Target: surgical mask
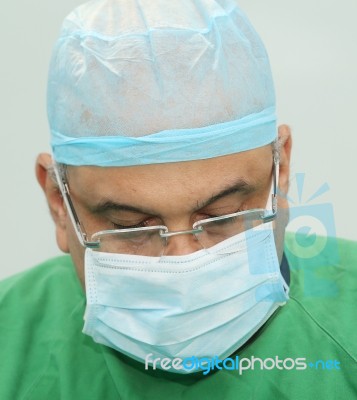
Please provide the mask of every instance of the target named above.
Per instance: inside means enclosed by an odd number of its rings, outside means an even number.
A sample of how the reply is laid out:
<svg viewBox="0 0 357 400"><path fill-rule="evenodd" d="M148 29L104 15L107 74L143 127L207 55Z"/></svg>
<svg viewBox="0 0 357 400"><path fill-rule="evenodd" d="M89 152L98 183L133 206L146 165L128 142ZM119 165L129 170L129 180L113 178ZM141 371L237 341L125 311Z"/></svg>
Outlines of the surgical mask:
<svg viewBox="0 0 357 400"><path fill-rule="evenodd" d="M201 250L188 255L155 257L103 253L87 249L85 256L85 271L87 302L83 332L93 337L94 341L109 346L134 359L143 362L148 354L152 354L151 359L161 358L214 357L225 358L237 350L263 325L279 306L284 305L288 298L288 290L279 268L274 239L272 223L267 223L230 238L206 250ZM175 369L170 372L187 373L195 370Z"/></svg>

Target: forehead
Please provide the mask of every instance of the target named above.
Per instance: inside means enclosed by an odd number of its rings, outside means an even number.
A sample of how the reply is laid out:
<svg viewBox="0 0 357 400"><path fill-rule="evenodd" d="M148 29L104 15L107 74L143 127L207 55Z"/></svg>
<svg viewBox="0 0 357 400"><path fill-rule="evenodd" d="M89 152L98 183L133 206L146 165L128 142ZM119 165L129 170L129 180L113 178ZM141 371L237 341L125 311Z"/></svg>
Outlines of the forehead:
<svg viewBox="0 0 357 400"><path fill-rule="evenodd" d="M225 156L208 159L185 162L158 164L124 167L103 167L85 166L68 168L68 178L70 186L79 195L97 197L118 198L129 197L133 195L145 198L151 197L158 198L175 196L181 199L201 191L202 196L211 195L211 191L234 183L240 178L248 183L254 184L270 176L272 165L272 147L268 145L257 149Z"/></svg>

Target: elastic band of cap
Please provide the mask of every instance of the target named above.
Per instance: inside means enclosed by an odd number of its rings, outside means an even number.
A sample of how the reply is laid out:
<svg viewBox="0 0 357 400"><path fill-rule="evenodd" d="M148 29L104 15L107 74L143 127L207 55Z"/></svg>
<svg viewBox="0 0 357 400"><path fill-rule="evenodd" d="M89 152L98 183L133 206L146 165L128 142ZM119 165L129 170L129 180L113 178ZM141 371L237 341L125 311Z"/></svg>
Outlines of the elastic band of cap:
<svg viewBox="0 0 357 400"><path fill-rule="evenodd" d="M259 113L251 114L241 119L199 128L171 130L167 130L141 137L109 136L98 136L73 138L52 130L52 139L51 143L54 157L56 162L74 166L87 165L108 167L113 166L129 166L188 161L217 157L241 152L264 146L274 141L277 137L275 107L270 107Z"/></svg>

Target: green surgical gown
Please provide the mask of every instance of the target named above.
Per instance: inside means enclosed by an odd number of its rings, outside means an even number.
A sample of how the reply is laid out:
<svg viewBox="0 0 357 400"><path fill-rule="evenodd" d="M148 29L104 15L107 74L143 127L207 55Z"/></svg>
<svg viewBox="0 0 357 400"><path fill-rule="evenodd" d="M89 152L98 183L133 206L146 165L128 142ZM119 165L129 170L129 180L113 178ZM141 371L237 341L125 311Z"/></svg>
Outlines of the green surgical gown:
<svg viewBox="0 0 357 400"><path fill-rule="evenodd" d="M291 268L290 300L274 314L252 339L236 352L232 357L247 358L256 357L266 361L266 368L260 368L260 364L254 364L254 369L242 371L227 368L204 375L200 372L194 374L184 375L157 370L145 370L144 365L125 357L111 348L97 344L91 338L82 333L85 298L69 256L58 257L0 283L0 400L54 400L171 399L260 399L264 400L329 399L357 399L357 247L355 243L343 240L329 240L316 251L301 251L308 248L309 243L303 243L291 235L286 238L286 254ZM305 369L297 369L296 359L304 360ZM280 368L270 368L275 360Z"/></svg>

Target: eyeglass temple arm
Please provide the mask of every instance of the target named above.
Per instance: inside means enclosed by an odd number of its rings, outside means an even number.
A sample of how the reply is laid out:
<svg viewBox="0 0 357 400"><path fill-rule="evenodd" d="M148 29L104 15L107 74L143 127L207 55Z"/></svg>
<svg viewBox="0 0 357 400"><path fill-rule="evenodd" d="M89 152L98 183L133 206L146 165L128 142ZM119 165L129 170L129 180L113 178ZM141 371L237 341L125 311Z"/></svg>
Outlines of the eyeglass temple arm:
<svg viewBox="0 0 357 400"><path fill-rule="evenodd" d="M92 242L87 240L87 235L83 229L77 214L70 196L69 189L68 185L65 179L61 178L55 165L54 169L58 185L60 186L60 190L67 209L69 213L70 218L75 229L76 234L80 243L84 247L95 248L99 247L99 242Z"/></svg>
<svg viewBox="0 0 357 400"><path fill-rule="evenodd" d="M274 155L273 172L273 184L272 205L272 214L265 216L262 217L264 223L272 221L276 218L277 212L277 194L278 188L279 168L279 158L275 156Z"/></svg>

